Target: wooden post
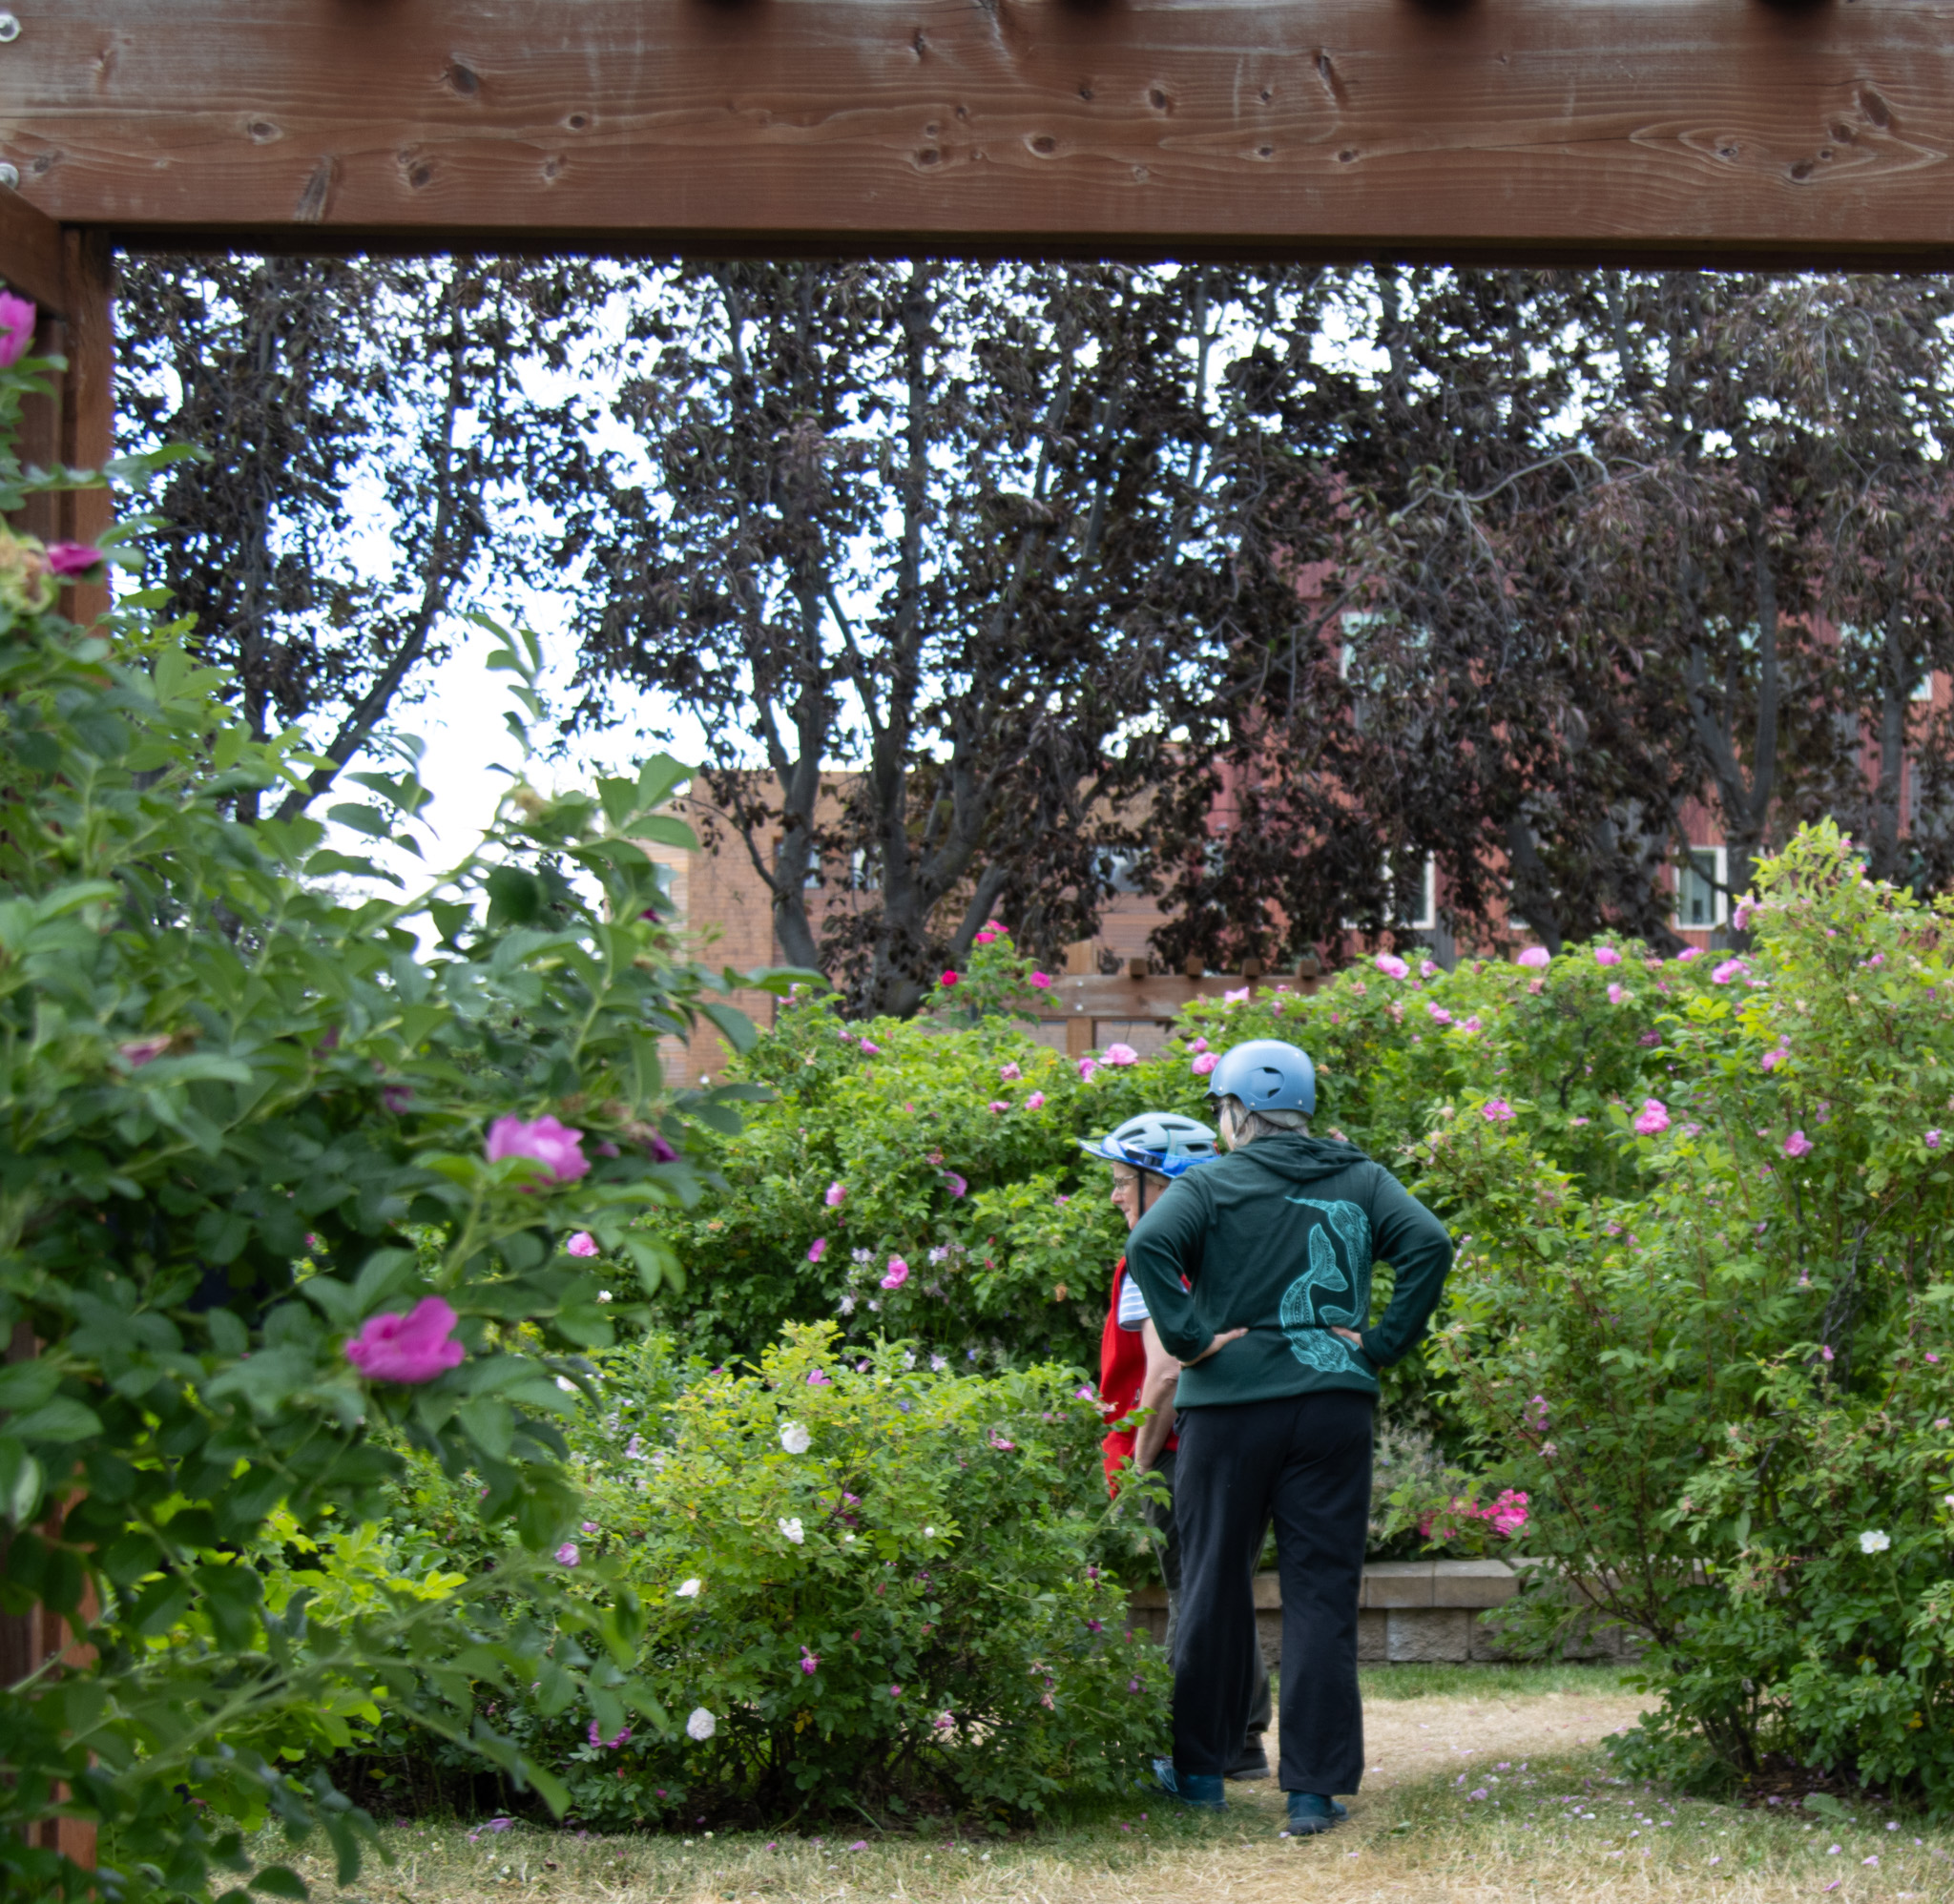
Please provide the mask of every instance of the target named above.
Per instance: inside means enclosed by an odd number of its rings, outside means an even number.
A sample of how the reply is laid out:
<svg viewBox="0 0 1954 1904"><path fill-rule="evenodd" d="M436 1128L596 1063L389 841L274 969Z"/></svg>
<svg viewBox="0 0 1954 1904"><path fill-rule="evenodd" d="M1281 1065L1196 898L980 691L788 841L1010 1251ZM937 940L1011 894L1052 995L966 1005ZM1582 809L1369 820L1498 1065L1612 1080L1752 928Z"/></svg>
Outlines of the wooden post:
<svg viewBox="0 0 1954 1904"><path fill-rule="evenodd" d="M54 1656L71 1666L82 1666L94 1659L93 1649L75 1644L62 1618L40 1605L20 1616L0 1614L0 1684L14 1686ZM38 1848L59 1851L84 1869L94 1870L97 1856L96 1829L92 1822L71 1818L52 1817L38 1820L27 1829L28 1841ZM15 1327L5 1356L8 1361L26 1359L36 1353L37 1343L24 1322ZM44 1537L58 1540L69 1502L64 1500L40 1526ZM99 1610L92 1586L86 1589L80 1612L84 1621L92 1621Z"/></svg>
<svg viewBox="0 0 1954 1904"><path fill-rule="evenodd" d="M33 354L68 360L51 397L30 399L23 408L22 462L44 468L100 468L113 451L112 259L106 233L62 228L10 194L0 191L0 281L34 301L38 310ZM94 542L111 521L111 499L105 488L31 498L16 518L18 528L45 541ZM66 611L76 621L90 622L110 605L107 583L73 584L64 591Z"/></svg>
<svg viewBox="0 0 1954 1904"><path fill-rule="evenodd" d="M50 397L30 401L23 413L22 460L42 466L98 468L112 452L113 412L109 245L105 235L64 230L10 194L0 189L0 279L37 304L35 353L64 356L69 363ZM22 1616L0 1614L0 1684L15 1685L54 1656L79 1666L93 1655L75 1643L61 1618L38 1606ZM34 498L19 515L20 528L44 539L93 542L110 521L110 500L105 489ZM48 1817L28 1828L31 1842L60 1852L87 1870L96 1867L96 1832L92 1822ZM72 586L66 592L66 611L78 621L90 621L109 606L105 584ZM20 1360L37 1352L31 1331L18 1325L7 1348L7 1360ZM59 1538L65 1500L41 1530L50 1538ZM97 1610L91 1592L82 1606L84 1620Z"/></svg>

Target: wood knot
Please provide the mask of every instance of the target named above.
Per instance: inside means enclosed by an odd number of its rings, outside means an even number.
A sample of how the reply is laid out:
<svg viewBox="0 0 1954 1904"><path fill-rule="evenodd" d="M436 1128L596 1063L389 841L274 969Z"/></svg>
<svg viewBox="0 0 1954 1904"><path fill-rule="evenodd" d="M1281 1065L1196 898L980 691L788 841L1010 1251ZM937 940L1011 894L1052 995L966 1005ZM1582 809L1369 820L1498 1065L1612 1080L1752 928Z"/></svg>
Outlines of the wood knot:
<svg viewBox="0 0 1954 1904"><path fill-rule="evenodd" d="M1081 83L1077 90L1079 98L1090 103L1094 96L1094 90L1089 83Z"/></svg>
<svg viewBox="0 0 1954 1904"><path fill-rule="evenodd" d="M912 52L920 59L925 56L927 51L927 44L925 36L922 30L918 28L913 36L911 42Z"/></svg>
<svg viewBox="0 0 1954 1904"><path fill-rule="evenodd" d="M1154 110L1169 113L1172 109L1171 97L1164 89L1155 85L1149 92L1149 101Z"/></svg>
<svg viewBox="0 0 1954 1904"><path fill-rule="evenodd" d="M590 123L589 115L583 113L573 113L565 119L564 123L568 130L579 133L587 129Z"/></svg>
<svg viewBox="0 0 1954 1904"><path fill-rule="evenodd" d="M1358 150L1346 147L1338 153L1339 163L1350 163L1355 161L1359 155Z"/></svg>
<svg viewBox="0 0 1954 1904"><path fill-rule="evenodd" d="M926 147L918 152L917 156L918 163L926 167L937 165L941 160L941 152L936 147Z"/></svg>
<svg viewBox="0 0 1954 1904"><path fill-rule="evenodd" d="M1815 161L1810 158L1803 158L1793 163L1788 169L1788 176L1795 181L1802 181L1808 178L1815 169Z"/></svg>
<svg viewBox="0 0 1954 1904"><path fill-rule="evenodd" d="M1042 155L1050 155L1056 152L1056 140L1051 135L1040 135L1029 141L1031 150Z"/></svg>
<svg viewBox="0 0 1954 1904"><path fill-rule="evenodd" d="M251 122L247 127L247 134L253 142L262 144L273 142L282 136L279 126L268 120L259 119Z"/></svg>
<svg viewBox="0 0 1954 1904"><path fill-rule="evenodd" d="M1258 155L1260 158L1267 159L1272 158L1274 155L1274 150L1273 146L1265 144L1258 148Z"/></svg>
<svg viewBox="0 0 1954 1904"><path fill-rule="evenodd" d="M463 96L472 96L480 91L480 82L476 73L463 62L457 59L451 62L445 75L446 84L457 94Z"/></svg>
<svg viewBox="0 0 1954 1904"><path fill-rule="evenodd" d="M1861 88L1859 97L1860 107L1869 121L1875 126L1883 130L1891 127L1894 122L1894 115L1888 102L1872 87Z"/></svg>

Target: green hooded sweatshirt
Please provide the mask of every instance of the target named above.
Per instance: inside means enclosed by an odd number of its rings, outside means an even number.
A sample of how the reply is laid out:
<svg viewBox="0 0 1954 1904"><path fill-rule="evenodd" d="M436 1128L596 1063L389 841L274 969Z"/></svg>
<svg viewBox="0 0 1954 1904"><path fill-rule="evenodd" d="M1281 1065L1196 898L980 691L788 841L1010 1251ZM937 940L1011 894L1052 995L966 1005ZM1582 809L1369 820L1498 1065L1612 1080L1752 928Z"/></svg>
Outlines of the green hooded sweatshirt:
<svg viewBox="0 0 1954 1904"><path fill-rule="evenodd" d="M1175 1180L1132 1231L1126 1259L1166 1349L1183 1360L1199 1354L1215 1335L1244 1325L1250 1333L1180 1374L1175 1403L1182 1408L1255 1401L1324 1389L1378 1393L1376 1370L1396 1361L1415 1346L1439 1298L1453 1252L1445 1229L1388 1171L1348 1144L1286 1132L1263 1136ZM1391 1264L1396 1276L1388 1309L1376 1327L1367 1327L1374 1261ZM1361 1331L1362 1353L1329 1332L1332 1324Z"/></svg>

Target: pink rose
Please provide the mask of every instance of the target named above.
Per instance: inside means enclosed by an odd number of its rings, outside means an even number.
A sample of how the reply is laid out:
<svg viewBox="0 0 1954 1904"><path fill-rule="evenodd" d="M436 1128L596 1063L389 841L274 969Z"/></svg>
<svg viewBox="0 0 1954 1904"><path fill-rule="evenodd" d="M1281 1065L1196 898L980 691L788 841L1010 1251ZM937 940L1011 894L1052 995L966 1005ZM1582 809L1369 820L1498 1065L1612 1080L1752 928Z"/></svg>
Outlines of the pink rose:
<svg viewBox="0 0 1954 1904"><path fill-rule="evenodd" d="M830 1376L823 1371L817 1368L809 1374L806 1379L806 1385L813 1386L821 1386L832 1385Z"/></svg>
<svg viewBox="0 0 1954 1904"><path fill-rule="evenodd" d="M960 982L959 974L955 971L946 969L941 974L940 983L943 987L946 989L954 988Z"/></svg>
<svg viewBox="0 0 1954 1904"><path fill-rule="evenodd" d="M1923 1141L1926 1149L1937 1149L1942 1146L1943 1134L1940 1128L1934 1128L1928 1130L1924 1135Z"/></svg>
<svg viewBox="0 0 1954 1904"><path fill-rule="evenodd" d="M1133 1048L1123 1043L1115 1043L1106 1047L1102 1055L1103 1061L1107 1066L1124 1067L1138 1064L1139 1055Z"/></svg>
<svg viewBox="0 0 1954 1904"><path fill-rule="evenodd" d="M1050 976L1039 971L1034 971L1029 976L1029 982L1032 986L1041 990L1050 988L1055 983Z"/></svg>
<svg viewBox="0 0 1954 1904"><path fill-rule="evenodd" d="M166 1052L173 1041L171 1034L159 1034L119 1045L116 1049L132 1068L139 1067Z"/></svg>
<svg viewBox="0 0 1954 1904"><path fill-rule="evenodd" d="M0 368L10 368L26 354L32 342L37 312L33 303L10 292L0 292Z"/></svg>
<svg viewBox="0 0 1954 1904"><path fill-rule="evenodd" d="M1812 1143L1801 1129L1795 1129L1784 1142L1782 1148L1783 1154L1794 1159L1807 1154L1812 1149Z"/></svg>
<svg viewBox="0 0 1954 1904"><path fill-rule="evenodd" d="M1215 1069L1218 1062L1217 1054L1212 1051L1203 1051L1193 1060L1192 1070L1195 1076L1207 1076Z"/></svg>
<svg viewBox="0 0 1954 1904"><path fill-rule="evenodd" d="M967 1182L961 1174L951 1170L947 1170L943 1173L946 1187L953 1199L961 1199L967 1192Z"/></svg>
<svg viewBox="0 0 1954 1904"><path fill-rule="evenodd" d="M1719 963L1711 974L1713 983L1726 985L1744 973L1746 967L1741 960L1732 959Z"/></svg>
<svg viewBox="0 0 1954 1904"><path fill-rule="evenodd" d="M1689 962L1704 955L1704 949L1696 946L1688 946L1676 955L1675 962Z"/></svg>
<svg viewBox="0 0 1954 1904"><path fill-rule="evenodd" d="M56 577L69 578L86 575L103 565L107 559L101 548L66 541L50 545L45 551L48 571Z"/></svg>
<svg viewBox="0 0 1954 1904"><path fill-rule="evenodd" d="M1025 1108L1034 1111L1043 1107L1046 1102L1045 1094L1040 1091L1035 1091L1026 1100Z"/></svg>
<svg viewBox="0 0 1954 1904"><path fill-rule="evenodd" d="M1081 1082L1090 1081L1098 1067L1098 1062L1091 1057L1082 1057L1077 1061L1078 1074Z"/></svg>
<svg viewBox="0 0 1954 1904"><path fill-rule="evenodd" d="M880 1287L891 1291L902 1287L908 1279L910 1273L909 1267L902 1257L892 1255L888 1260L886 1271L880 1280Z"/></svg>
<svg viewBox="0 0 1954 1904"><path fill-rule="evenodd" d="M988 1109L994 1114L1001 1114L1009 1110L1011 1107L1008 1101L993 1100L988 1103Z"/></svg>
<svg viewBox="0 0 1954 1904"><path fill-rule="evenodd" d="M881 1047L864 1036L859 1040L859 1048L864 1053L872 1055L880 1055Z"/></svg>
<svg viewBox="0 0 1954 1904"><path fill-rule="evenodd" d="M1516 1114L1511 1106L1502 1098L1487 1100L1482 1107L1482 1114L1489 1124L1512 1120Z"/></svg>
<svg viewBox="0 0 1954 1904"><path fill-rule="evenodd" d="M1644 1107L1633 1121L1633 1128L1638 1133L1648 1136L1656 1135L1669 1128L1671 1120L1664 1104L1658 1100L1650 1098L1645 1100Z"/></svg>
<svg viewBox="0 0 1954 1904"><path fill-rule="evenodd" d="M1607 968L1617 965L1621 962L1621 953L1616 949L1610 946L1596 947L1593 954L1596 963Z"/></svg>
<svg viewBox="0 0 1954 1904"><path fill-rule="evenodd" d="M1528 946L1518 955L1517 962L1522 966L1536 970L1546 968L1550 962L1550 955L1545 946Z"/></svg>
<svg viewBox="0 0 1954 1904"><path fill-rule="evenodd" d="M1205 1053L1209 1050L1208 1041L1203 1037L1197 1037L1188 1048L1193 1052L1198 1054Z"/></svg>
<svg viewBox="0 0 1954 1904"><path fill-rule="evenodd" d="M450 1306L438 1295L423 1298L408 1314L388 1314L372 1316L344 1347L345 1357L368 1379L408 1385L428 1382L465 1359L464 1345L452 1336L459 1318Z"/></svg>
<svg viewBox="0 0 1954 1904"><path fill-rule="evenodd" d="M811 1676L818 1671L821 1662L821 1656L812 1652L802 1644L801 1650L800 1668L804 1674Z"/></svg>
<svg viewBox="0 0 1954 1904"><path fill-rule="evenodd" d="M613 1737L606 1739L601 1736L598 1722L593 1718L590 1723L587 1735L591 1747L606 1749L619 1748L632 1737L632 1728L626 1726Z"/></svg>
<svg viewBox="0 0 1954 1904"><path fill-rule="evenodd" d="M530 1122L512 1115L502 1116L490 1124L485 1148L488 1160L492 1162L510 1157L525 1157L538 1164L552 1182L572 1182L587 1173L590 1166L581 1149L581 1131L563 1126L555 1116L548 1114Z"/></svg>
<svg viewBox="0 0 1954 1904"><path fill-rule="evenodd" d="M806 1260L810 1263L819 1263L823 1256L827 1248L827 1238L820 1237L811 1244L806 1253Z"/></svg>
<svg viewBox="0 0 1954 1904"><path fill-rule="evenodd" d="M1247 1003L1251 996L1251 987L1245 986L1237 989L1224 991L1224 1004L1232 1005Z"/></svg>
<svg viewBox="0 0 1954 1904"><path fill-rule="evenodd" d="M1377 969L1387 977L1398 980L1406 979L1409 974L1409 966L1403 960L1388 953L1379 953L1373 962Z"/></svg>
<svg viewBox="0 0 1954 1904"><path fill-rule="evenodd" d="M570 1238L566 1246L568 1253L575 1257L583 1258L595 1257L599 1252L599 1246L589 1231L577 1231Z"/></svg>
<svg viewBox="0 0 1954 1904"><path fill-rule="evenodd" d="M839 1208L843 1202L847 1193L845 1187L839 1180L831 1181L824 1194L824 1201L828 1208Z"/></svg>
<svg viewBox="0 0 1954 1904"><path fill-rule="evenodd" d="M576 1567L580 1563L580 1554L578 1546L574 1542L565 1542L555 1551L554 1558L558 1563L568 1567Z"/></svg>
<svg viewBox="0 0 1954 1904"><path fill-rule="evenodd" d="M1008 1063L1000 1067L1000 1081L1008 1082L1020 1080L1023 1074L1020 1066L1015 1063Z"/></svg>
<svg viewBox="0 0 1954 1904"><path fill-rule="evenodd" d="M1422 978L1429 980L1439 972L1440 968L1431 959L1427 958L1421 961L1420 967L1420 973Z"/></svg>
<svg viewBox="0 0 1954 1904"><path fill-rule="evenodd" d="M1453 1016L1447 1009L1435 1003L1428 1003L1426 1008L1428 1015L1440 1026L1449 1025L1453 1021Z"/></svg>
<svg viewBox="0 0 1954 1904"><path fill-rule="evenodd" d="M1623 986L1618 983L1611 983L1607 988L1607 995L1611 1004L1618 1004L1622 1003L1626 995Z"/></svg>

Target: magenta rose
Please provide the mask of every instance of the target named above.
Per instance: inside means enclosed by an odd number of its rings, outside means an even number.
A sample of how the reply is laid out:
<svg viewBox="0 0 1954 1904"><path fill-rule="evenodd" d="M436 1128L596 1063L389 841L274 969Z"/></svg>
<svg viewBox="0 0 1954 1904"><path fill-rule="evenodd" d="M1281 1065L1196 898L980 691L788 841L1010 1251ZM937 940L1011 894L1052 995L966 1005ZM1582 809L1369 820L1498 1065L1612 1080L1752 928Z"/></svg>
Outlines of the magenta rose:
<svg viewBox="0 0 1954 1904"><path fill-rule="evenodd" d="M36 307L32 302L10 292L0 292L0 368L10 367L24 356L31 345L36 319Z"/></svg>
<svg viewBox="0 0 1954 1904"><path fill-rule="evenodd" d="M55 577L72 578L85 575L101 567L107 561L103 550L92 546L64 541L50 545L45 551L47 570Z"/></svg>
<svg viewBox="0 0 1954 1904"><path fill-rule="evenodd" d="M510 1157L525 1157L539 1165L552 1181L563 1183L574 1181L588 1172L590 1166L581 1149L582 1131L564 1126L555 1116L548 1114L530 1122L509 1114L494 1120L489 1128L484 1152L490 1163Z"/></svg>
<svg viewBox="0 0 1954 1904"><path fill-rule="evenodd" d="M368 1379L408 1385L428 1382L464 1360L466 1350L453 1335L458 1320L454 1310L440 1296L424 1297L408 1314L390 1314L373 1316L344 1347L345 1357Z"/></svg>
<svg viewBox="0 0 1954 1904"><path fill-rule="evenodd" d="M581 1231L572 1235L565 1246L568 1253L573 1257L588 1258L596 1256L599 1252L599 1247L591 1232Z"/></svg>

